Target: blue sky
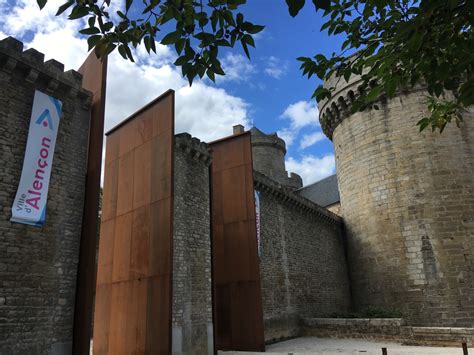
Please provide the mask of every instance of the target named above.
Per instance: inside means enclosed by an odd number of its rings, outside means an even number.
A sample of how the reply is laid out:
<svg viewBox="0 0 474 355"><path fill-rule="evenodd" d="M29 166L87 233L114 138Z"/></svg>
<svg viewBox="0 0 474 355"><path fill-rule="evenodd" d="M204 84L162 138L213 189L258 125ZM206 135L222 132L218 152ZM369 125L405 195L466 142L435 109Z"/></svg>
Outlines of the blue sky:
<svg viewBox="0 0 474 355"><path fill-rule="evenodd" d="M230 134L233 124L243 123L249 129L253 124L265 132L276 132L287 141L287 170L300 173L306 185L335 172L332 143L322 134L319 124L316 103L310 99L313 90L319 83L317 77L309 80L301 75L296 57L313 55L317 53L329 54L338 50L343 39L331 37L319 31L323 21L321 12L316 12L310 0L296 18L290 17L284 0L250 0L241 10L249 21L267 26L256 38L256 48L251 51L251 62L246 59L240 46L228 51L221 51L223 66L228 75L213 82L209 80L197 80L190 89L172 63L176 57L173 49L158 44L158 54L151 57L141 48L135 54L137 64L127 63L115 54L109 60L109 73L106 115L106 129L116 124L168 88L176 89L176 131L187 131L206 142ZM77 69L86 57L87 45L85 39L80 37L77 32L83 25L78 21L69 21L64 17L54 17L55 11L65 0L49 0L47 6L40 13L34 0L7 1L0 0L0 12L6 15L0 19L0 38L10 35L23 41L26 48L33 47L45 54L46 59L54 58L64 63L67 69ZM120 1L111 0L115 9L123 6Z"/></svg>

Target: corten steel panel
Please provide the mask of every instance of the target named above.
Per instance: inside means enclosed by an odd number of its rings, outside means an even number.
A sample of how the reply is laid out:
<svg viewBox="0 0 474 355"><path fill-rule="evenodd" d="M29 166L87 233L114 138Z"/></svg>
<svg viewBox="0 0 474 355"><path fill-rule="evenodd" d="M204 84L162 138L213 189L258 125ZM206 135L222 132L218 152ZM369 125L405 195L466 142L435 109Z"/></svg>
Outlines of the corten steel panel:
<svg viewBox="0 0 474 355"><path fill-rule="evenodd" d="M215 349L223 350L264 351L263 315L262 310L259 267L257 249L255 206L250 134L249 132L219 140L210 144L213 151L213 162L211 166L211 203L213 282L213 297Z"/></svg>
<svg viewBox="0 0 474 355"><path fill-rule="evenodd" d="M101 171L104 127L104 123L106 88L107 58L102 61L97 58L92 51L79 70L83 77L82 86L93 93L90 123L86 187L81 238L77 280L73 338L73 354L88 354L90 346L92 313L95 289L98 218Z"/></svg>
<svg viewBox="0 0 474 355"><path fill-rule="evenodd" d="M94 355L99 354L171 354L171 306L173 194L174 106L174 91L168 91L108 133L106 150L103 206L97 280L97 293L94 326Z"/></svg>

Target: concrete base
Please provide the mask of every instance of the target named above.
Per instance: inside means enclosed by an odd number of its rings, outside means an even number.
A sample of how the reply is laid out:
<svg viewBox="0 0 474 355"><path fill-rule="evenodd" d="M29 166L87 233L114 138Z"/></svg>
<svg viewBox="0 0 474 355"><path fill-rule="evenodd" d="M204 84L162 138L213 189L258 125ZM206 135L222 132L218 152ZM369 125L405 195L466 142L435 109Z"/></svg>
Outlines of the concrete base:
<svg viewBox="0 0 474 355"><path fill-rule="evenodd" d="M283 340L290 339L301 336L302 334L302 326L301 322L296 314L284 314L278 317L270 318L264 318L264 327L265 343L270 344L283 341Z"/></svg>
<svg viewBox="0 0 474 355"><path fill-rule="evenodd" d="M304 336L330 337L333 338L355 338L391 340L405 344L414 345L443 346L460 346L464 341L469 346L474 346L474 328L431 327L417 327L405 325L403 319L393 319L389 318L385 319L355 319L333 318L312 318L303 320L303 332Z"/></svg>
<svg viewBox="0 0 474 355"><path fill-rule="evenodd" d="M381 348L387 348L387 355L458 355L463 353L461 347L438 347L416 346L407 346L388 341L377 341L365 339L337 339L313 337L303 337L274 344L266 347L265 355L286 355L290 354L297 355L358 355L362 354L367 355L378 355L382 354ZM223 352L219 351L219 355L243 355L260 354L262 353L244 352Z"/></svg>

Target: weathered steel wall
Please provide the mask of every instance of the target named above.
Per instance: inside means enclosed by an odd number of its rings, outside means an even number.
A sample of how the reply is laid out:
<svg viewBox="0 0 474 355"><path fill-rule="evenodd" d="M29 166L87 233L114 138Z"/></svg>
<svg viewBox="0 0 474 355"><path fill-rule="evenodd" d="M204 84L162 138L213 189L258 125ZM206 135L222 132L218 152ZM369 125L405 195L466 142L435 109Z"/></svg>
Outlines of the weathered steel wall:
<svg viewBox="0 0 474 355"><path fill-rule="evenodd" d="M108 133L106 155L103 205L101 225L94 327L94 354L169 354L171 350L171 292L172 270L173 199L174 101L174 91L168 91Z"/></svg>
<svg viewBox="0 0 474 355"><path fill-rule="evenodd" d="M211 209L214 307L214 324L216 349L223 349L257 351L264 351L263 323L259 268L258 263L252 157L250 133L243 133L210 144L213 154L213 162L211 166Z"/></svg>
<svg viewBox="0 0 474 355"><path fill-rule="evenodd" d="M76 293L76 302L74 320L73 354L86 354L90 346L92 317L94 300L96 276L96 258L98 231L98 221L100 188L105 108L107 65L107 57L101 62L92 51L79 70L83 77L82 86L93 93L91 112L88 153L85 197L79 260Z"/></svg>

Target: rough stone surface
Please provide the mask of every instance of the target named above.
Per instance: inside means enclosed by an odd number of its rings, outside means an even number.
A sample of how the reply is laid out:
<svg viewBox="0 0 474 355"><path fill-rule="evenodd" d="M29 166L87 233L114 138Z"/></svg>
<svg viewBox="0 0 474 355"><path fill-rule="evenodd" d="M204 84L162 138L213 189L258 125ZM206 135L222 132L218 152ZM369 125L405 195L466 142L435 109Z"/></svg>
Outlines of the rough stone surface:
<svg viewBox="0 0 474 355"><path fill-rule="evenodd" d="M44 66L41 54L22 52L22 44L11 37L0 41L0 158L1 164L0 177L0 354L62 354L70 352L72 339L76 278L83 206L90 110L90 94L80 88L80 80L70 81L67 75L55 67ZM63 108L56 145L49 190L45 224L42 228L10 223L11 209L19 182L22 168L35 89L51 94L63 102Z"/></svg>
<svg viewBox="0 0 474 355"><path fill-rule="evenodd" d="M277 133L266 134L261 131L258 128L254 127L250 130L252 143L253 169L273 179L282 185L296 189L302 187L302 180L300 176L294 173L291 173L289 178L285 166L286 145L284 140L278 137Z"/></svg>
<svg viewBox="0 0 474 355"><path fill-rule="evenodd" d="M291 189L285 188L269 178L255 172L256 189L260 195L261 250L260 259L260 267L264 317L265 337L266 342L273 342L279 339L298 336L301 332L301 318L328 316L337 312L346 312L350 310L350 299L348 273L345 258L341 219L325 209L293 193Z"/></svg>
<svg viewBox="0 0 474 355"><path fill-rule="evenodd" d="M415 122L428 114L424 97L427 93L418 89L390 100L380 99L379 109L350 114L348 107L351 101L351 92L356 91L351 80L347 87L340 89L332 101L323 104L321 119L328 135L332 137L334 143L342 212L346 226L353 295L356 308L374 306L403 311L411 325L474 327L474 115L472 111L465 114L460 130L452 123L442 134L425 131L420 134Z"/></svg>
<svg viewBox="0 0 474 355"><path fill-rule="evenodd" d="M172 342L173 354L213 354L212 315L211 251L210 235L209 165L211 158L207 145L186 134L176 135L175 151L174 184L175 193L174 206L173 263L173 269Z"/></svg>

